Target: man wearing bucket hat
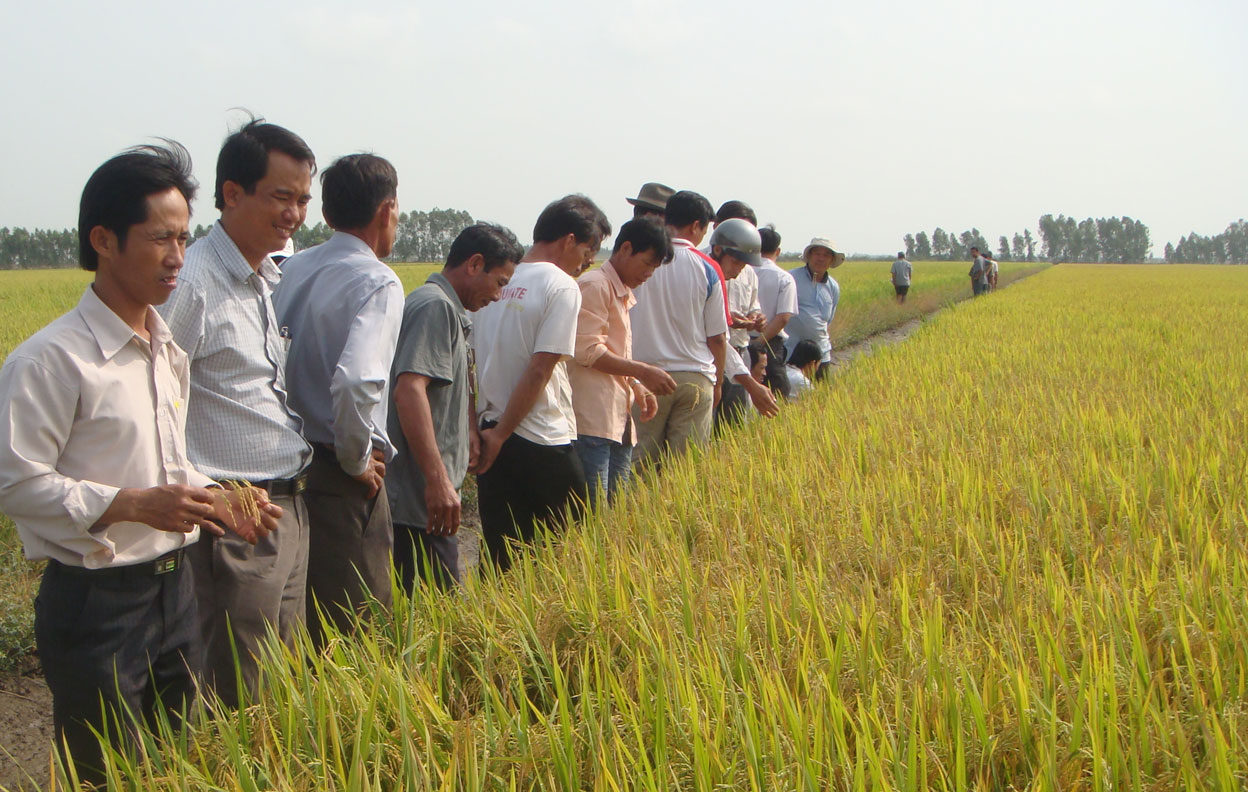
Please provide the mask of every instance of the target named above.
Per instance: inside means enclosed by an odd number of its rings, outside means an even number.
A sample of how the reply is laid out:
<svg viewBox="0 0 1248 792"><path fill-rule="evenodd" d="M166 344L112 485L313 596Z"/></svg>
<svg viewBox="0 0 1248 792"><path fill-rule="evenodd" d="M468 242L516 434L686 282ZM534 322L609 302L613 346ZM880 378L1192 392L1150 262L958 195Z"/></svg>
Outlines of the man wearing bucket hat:
<svg viewBox="0 0 1248 792"><path fill-rule="evenodd" d="M651 182L643 184L636 198L627 198L627 202L634 207L634 219L648 216L652 216L663 219L668 199L676 192L664 184Z"/></svg>
<svg viewBox="0 0 1248 792"><path fill-rule="evenodd" d="M791 355L798 343L808 338L818 344L821 355L820 364L816 372L816 380L823 380L828 376L831 363L831 345L829 331L840 297L840 285L829 275L829 270L841 266L845 257L828 237L814 237L803 251L804 265L790 271L797 287L798 314L791 319L787 326L786 354Z"/></svg>

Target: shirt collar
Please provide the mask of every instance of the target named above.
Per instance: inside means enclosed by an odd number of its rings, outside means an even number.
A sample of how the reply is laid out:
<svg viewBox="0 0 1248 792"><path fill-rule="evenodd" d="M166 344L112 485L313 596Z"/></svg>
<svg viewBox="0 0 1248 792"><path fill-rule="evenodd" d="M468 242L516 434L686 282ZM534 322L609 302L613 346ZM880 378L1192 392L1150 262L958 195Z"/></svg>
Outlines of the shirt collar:
<svg viewBox="0 0 1248 792"><path fill-rule="evenodd" d="M109 361L128 344L136 338L145 345L148 344L110 308L102 302L90 284L80 300L77 308L98 346L104 358ZM153 307L148 306L145 325L151 337L151 347L164 346L172 341L172 335L166 324Z"/></svg>
<svg viewBox="0 0 1248 792"><path fill-rule="evenodd" d="M440 272L435 272L428 277L426 283L434 285L441 289L454 308L462 326L466 328L471 327L471 320L460 299L449 280Z"/></svg>
<svg viewBox="0 0 1248 792"><path fill-rule="evenodd" d="M272 286L280 281L281 271L270 257L266 256L262 261L258 270L254 271L219 220L212 227L207 238L223 265L228 276L241 283L247 283L253 274L258 274Z"/></svg>
<svg viewBox="0 0 1248 792"><path fill-rule="evenodd" d="M614 296L625 303L626 307L630 308L636 301L633 290L624 284L613 266L608 259L601 268L607 281L611 288Z"/></svg>

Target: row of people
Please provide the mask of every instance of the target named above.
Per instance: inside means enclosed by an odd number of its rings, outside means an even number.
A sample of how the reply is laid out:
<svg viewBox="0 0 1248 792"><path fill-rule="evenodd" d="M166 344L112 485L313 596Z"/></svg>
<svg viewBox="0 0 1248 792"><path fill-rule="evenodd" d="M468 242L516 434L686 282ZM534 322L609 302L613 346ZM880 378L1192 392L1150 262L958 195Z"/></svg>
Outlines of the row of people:
<svg viewBox="0 0 1248 792"><path fill-rule="evenodd" d="M780 236L742 215L717 217L697 192L661 190L661 207L643 189L604 266L586 273L612 229L604 213L586 196L567 195L541 212L527 251L505 227L478 222L458 234L442 270L408 296L387 264L398 223L398 176L390 162L371 153L343 156L320 174L323 212L334 233L327 242L274 263L304 220L318 163L303 138L279 126L255 119L227 137L218 155L213 195L220 217L205 237L187 248L194 184L187 152L176 143L132 149L102 164L84 187L78 224L81 263L96 275L75 309L17 347L0 372L0 506L15 522L29 558L48 560L35 609L38 648L53 699L56 736L87 778L100 778L98 733L127 734L105 720L113 712L153 718L157 701L176 722L202 680L230 707L258 689L260 644L270 629L289 645L303 623L318 646L325 641L324 623L348 631L372 603L390 606L392 568L409 587L424 577L446 587L458 580L457 542L463 478L476 472L486 557L502 572L542 523L558 527L601 491L610 498L627 479L635 442L649 463L709 440L712 410L726 381L742 389L760 414L776 414L773 391L753 376L727 329L751 332L777 360L805 342L827 364L827 330L839 291L826 271L844 259L826 239L811 242L804 267L787 274L775 264ZM790 375L774 366L763 380L785 394ZM751 285L744 301L724 289L745 271ZM714 221L708 248L697 250Z"/></svg>

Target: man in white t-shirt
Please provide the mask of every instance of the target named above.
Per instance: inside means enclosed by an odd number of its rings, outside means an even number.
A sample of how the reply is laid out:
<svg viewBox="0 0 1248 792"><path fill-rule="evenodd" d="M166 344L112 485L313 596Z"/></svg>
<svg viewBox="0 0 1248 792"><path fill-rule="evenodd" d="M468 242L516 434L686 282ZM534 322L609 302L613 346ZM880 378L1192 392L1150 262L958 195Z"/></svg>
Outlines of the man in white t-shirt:
<svg viewBox="0 0 1248 792"><path fill-rule="evenodd" d="M678 191L667 202L665 220L673 239L674 258L634 291L637 301L630 313L633 336L633 359L656 366L670 374L678 386L672 394L659 396L657 412L650 421L637 424L640 455L635 458L642 463L656 463L663 454L681 454L688 445L705 446L711 437L713 406L718 400L728 347L727 338L728 322L723 279L717 263L697 250L713 219L713 208L705 197L693 191ZM634 420L641 418L635 407Z"/></svg>
<svg viewBox="0 0 1248 792"><path fill-rule="evenodd" d="M777 265L781 244L781 236L772 225L759 228L761 247L760 264L754 268L758 283L759 303L765 318L765 324L756 336L766 344L768 352L767 372L765 382L774 391L786 398L790 397L789 378L785 369L785 343L787 336L785 329L789 321L798 311L796 285L792 275Z"/></svg>
<svg viewBox="0 0 1248 792"><path fill-rule="evenodd" d="M591 265L602 241L612 233L604 213L586 196L570 195L545 207L534 228L534 243L497 301L475 313L472 336L477 370L477 409L482 423L480 456L476 468L483 537L491 560L499 571L507 571L513 558L507 540L531 543L541 520L553 529L562 529L566 516L576 517L588 496L583 466L573 447L577 431L565 361L573 356L581 294L573 276Z"/></svg>

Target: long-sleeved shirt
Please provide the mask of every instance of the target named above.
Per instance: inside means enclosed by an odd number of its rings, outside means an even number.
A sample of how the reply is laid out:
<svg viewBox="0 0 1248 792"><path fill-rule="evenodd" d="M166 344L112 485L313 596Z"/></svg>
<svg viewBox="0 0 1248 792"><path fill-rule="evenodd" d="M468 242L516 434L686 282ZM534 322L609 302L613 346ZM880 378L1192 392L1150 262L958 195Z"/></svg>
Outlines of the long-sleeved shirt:
<svg viewBox="0 0 1248 792"><path fill-rule="evenodd" d="M736 277L728 281L729 310L747 317L751 312L761 311L759 283L755 269L747 264ZM732 328L730 323L729 342L733 348L744 348L749 344L750 330L746 328Z"/></svg>
<svg viewBox="0 0 1248 792"><path fill-rule="evenodd" d="M628 431L631 419L632 390L627 376L609 374L593 369L592 365L608 352L625 359L632 359L631 327L629 311L636 301L631 289L621 281L609 260L600 268L584 274L577 282L582 298L577 323L574 362L567 365L578 435L597 437L621 443L628 434L630 446L636 442L635 434Z"/></svg>
<svg viewBox="0 0 1248 792"><path fill-rule="evenodd" d="M191 407L186 425L190 459L198 469L217 479L267 480L289 478L299 473L310 461L311 449L300 434L300 420L288 407L285 373L285 341L281 338L271 302L272 287L281 279L281 271L268 258L254 271L220 223L215 224L207 236L188 248L177 286L169 300L158 308L178 345L188 353L191 367Z"/></svg>
<svg viewBox="0 0 1248 792"><path fill-rule="evenodd" d="M786 354L791 356L794 349L799 342L807 339L815 341L819 346L822 362L831 362L831 345L828 326L833 320L840 296L840 285L826 272L822 281L815 280L809 268L804 265L789 271L795 282L798 304L798 312L787 325Z"/></svg>
<svg viewBox="0 0 1248 792"><path fill-rule="evenodd" d="M190 384L187 356L173 341L169 328L150 307L145 324L151 341L144 340L98 298L89 286L77 306L17 347L0 370L0 509L14 520L28 559L54 559L67 565L95 568L130 565L151 560L198 540L198 527L186 534L161 531L140 523L124 522L95 526L122 488L148 488L167 484L210 485L213 480L196 471L186 456L185 428Z"/></svg>
<svg viewBox="0 0 1248 792"><path fill-rule="evenodd" d="M274 292L274 307L284 337L288 339L287 381L291 383L290 405L304 420L304 435L310 442L332 445L341 469L352 477L365 472L373 448L382 450L389 461L396 451L387 434L389 378L402 320L404 294L398 277L359 237L337 231L327 242L296 254L284 263L282 280Z"/></svg>

